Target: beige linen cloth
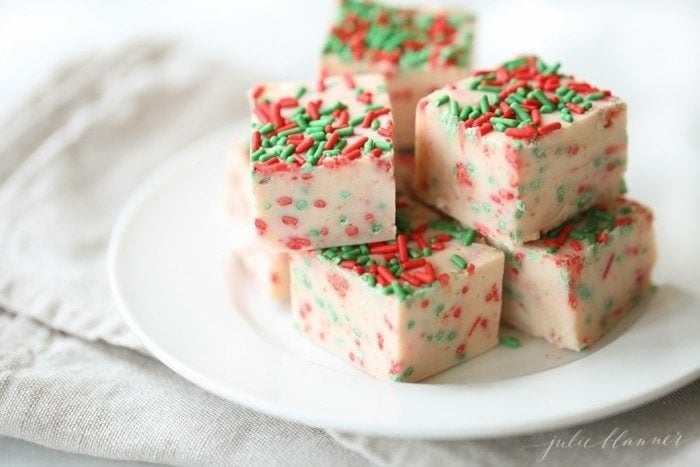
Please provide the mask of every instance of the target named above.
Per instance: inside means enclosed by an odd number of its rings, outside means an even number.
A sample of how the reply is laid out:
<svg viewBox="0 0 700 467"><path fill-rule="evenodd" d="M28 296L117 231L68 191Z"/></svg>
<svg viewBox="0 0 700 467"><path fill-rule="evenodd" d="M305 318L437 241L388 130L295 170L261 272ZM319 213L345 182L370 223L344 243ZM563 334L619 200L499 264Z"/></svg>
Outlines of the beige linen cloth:
<svg viewBox="0 0 700 467"><path fill-rule="evenodd" d="M230 66L200 57L168 42L140 42L70 63L52 75L17 112L0 125L0 435L19 438L60 450L110 458L179 464L292 465L524 465L540 462L544 465L629 465L652 464L685 465L700 458L698 421L700 386L698 381L652 404L597 423L523 437L479 441L427 442L375 438L324 431L263 415L215 397L185 381L148 355L122 320L112 302L106 279L106 244L117 213L131 191L158 165L177 151L240 117L245 85L253 80ZM581 447L575 444L589 436L595 442L625 430L632 439L672 436L669 446L623 447ZM554 437L571 445L544 450Z"/></svg>

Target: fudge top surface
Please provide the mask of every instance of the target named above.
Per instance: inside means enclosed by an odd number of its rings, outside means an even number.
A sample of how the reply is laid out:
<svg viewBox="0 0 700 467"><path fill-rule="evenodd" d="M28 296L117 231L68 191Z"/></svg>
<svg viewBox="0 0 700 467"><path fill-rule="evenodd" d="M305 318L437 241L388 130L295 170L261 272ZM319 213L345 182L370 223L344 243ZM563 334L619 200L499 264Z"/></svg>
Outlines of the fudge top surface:
<svg viewBox="0 0 700 467"><path fill-rule="evenodd" d="M419 105L424 107L430 105L438 107L440 112L450 118L449 124L463 125L470 133L499 138L506 137L528 142L552 133L590 115L592 109L612 105L625 105L622 101L608 90L601 89L567 74L559 73L560 63L547 64L537 56L522 56L506 62L493 69L475 70L469 77L435 91L424 98Z"/></svg>
<svg viewBox="0 0 700 467"><path fill-rule="evenodd" d="M464 274L470 275L481 266L503 257L502 252L485 244L483 239L476 231L440 214L399 192L397 196L397 239L390 241L322 249L313 253L323 262L335 264L358 275L371 287L376 288L385 294L393 294L400 300L423 295L448 284L455 275Z"/></svg>
<svg viewBox="0 0 700 467"><path fill-rule="evenodd" d="M464 10L443 10L404 8L389 6L374 2L358 0L343 0L323 50L323 56L333 55L346 62L363 61L378 64L387 69L421 69L430 70L448 67L458 67L463 68L468 66L473 42L473 25L475 20L473 14Z"/></svg>
<svg viewBox="0 0 700 467"><path fill-rule="evenodd" d="M294 82L265 84L257 85L249 91L249 100L252 111L252 136L250 144L250 153L253 170L262 173L272 173L277 171L302 170L308 172L319 166L330 168L349 163L360 158L391 160L393 156L393 119L385 81L381 74L347 75L322 77L315 84Z"/></svg>
<svg viewBox="0 0 700 467"><path fill-rule="evenodd" d="M599 204L581 213L554 229L547 232L538 240L529 243L518 248L548 254L555 258L579 253L581 254L592 253L608 242L612 235L624 235L638 224L641 219L646 226L653 222L653 215L650 209L637 202L625 197L619 197L614 200L604 204Z"/></svg>

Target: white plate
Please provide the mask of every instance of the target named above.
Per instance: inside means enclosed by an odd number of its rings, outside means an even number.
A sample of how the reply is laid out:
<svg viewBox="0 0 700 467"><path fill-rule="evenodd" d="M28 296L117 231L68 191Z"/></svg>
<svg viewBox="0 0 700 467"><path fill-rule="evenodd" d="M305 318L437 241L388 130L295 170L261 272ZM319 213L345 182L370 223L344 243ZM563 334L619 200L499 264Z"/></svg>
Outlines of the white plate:
<svg viewBox="0 0 700 467"><path fill-rule="evenodd" d="M224 131L159 169L129 200L114 229L109 252L110 278L114 296L129 325L152 353L179 374L212 393L266 413L320 427L377 435L447 439L505 436L557 428L600 418L650 401L698 377L700 373L700 318L697 293L674 279L641 304L613 333L589 350L579 353L557 350L542 341L519 336L523 345L517 349L500 347L419 384L378 382L307 342L293 330L286 309L265 300L242 276L237 276L240 287L230 288L232 265L231 253L236 237L235 228L227 221L223 203L224 165L230 135ZM673 277L673 266L662 256L659 267L665 276Z"/></svg>

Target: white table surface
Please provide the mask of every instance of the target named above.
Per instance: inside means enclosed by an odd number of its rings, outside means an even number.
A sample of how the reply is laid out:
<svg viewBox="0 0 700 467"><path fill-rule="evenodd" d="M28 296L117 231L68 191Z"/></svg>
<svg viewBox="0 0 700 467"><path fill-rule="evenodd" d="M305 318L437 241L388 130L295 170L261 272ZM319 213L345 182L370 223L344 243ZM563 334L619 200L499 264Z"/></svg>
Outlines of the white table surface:
<svg viewBox="0 0 700 467"><path fill-rule="evenodd" d="M186 2L125 0L117 2L95 2L84 0L44 0L22 1L0 1L0 121L20 104L47 71L68 57L117 44L133 36L177 37L212 55L227 57L263 79L309 77L334 2L258 0L246 3L205 0ZM650 122L639 112L646 100L663 98L647 91L665 81L664 67L678 68L676 76L697 77L698 65L694 57L700 26L700 2L693 0L676 0L672 7L662 1L610 2L599 0L579 3L542 0L488 2L473 0L467 4L479 14L476 64L491 65L519 52L533 51L553 60L561 59L569 70L583 70L587 78L617 90L630 102L630 129L633 158L654 157L647 140L655 136L640 130ZM19 440L0 438L0 465L122 465L126 463L60 452ZM289 22L277 26L281 36L291 31L299 21L311 25L295 32L309 48L294 47L290 41L279 42L272 36L258 37L254 40L241 40L254 34L260 17L274 12ZM530 28L530 33L519 36L517 43L502 39L501 31L510 29L533 11L551 27ZM685 79L666 90L677 97L690 91L690 103L698 103L694 79ZM631 179L632 188L636 179L654 174L633 172ZM681 141L677 146L681 151L690 148L692 141ZM591 28L606 30L605 34L588 34ZM644 201L653 195L641 193L637 197ZM457 5L466 3L455 0L440 3ZM630 69L639 75L630 80ZM416 0L411 3L436 3Z"/></svg>

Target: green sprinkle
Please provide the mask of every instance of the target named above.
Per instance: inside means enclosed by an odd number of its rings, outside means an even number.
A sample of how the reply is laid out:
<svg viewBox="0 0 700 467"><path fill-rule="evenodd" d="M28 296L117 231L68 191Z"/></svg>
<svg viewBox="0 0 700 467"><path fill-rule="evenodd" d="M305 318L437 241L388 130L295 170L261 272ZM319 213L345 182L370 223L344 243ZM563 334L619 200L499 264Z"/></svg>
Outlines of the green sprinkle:
<svg viewBox="0 0 700 467"><path fill-rule="evenodd" d="M605 95L603 92L595 92L587 95L586 98L589 100L594 101L602 99L606 96Z"/></svg>
<svg viewBox="0 0 700 467"><path fill-rule="evenodd" d="M450 111L454 116L458 116L460 115L460 111L459 104L456 100L451 100L450 103Z"/></svg>
<svg viewBox="0 0 700 467"><path fill-rule="evenodd" d="M336 132L339 136L343 136L345 137L350 136L354 134L354 129L351 127L347 127L336 130Z"/></svg>
<svg viewBox="0 0 700 467"><path fill-rule="evenodd" d="M531 117L529 113L523 109L519 103L517 102L513 102L510 106L521 121L531 121Z"/></svg>
<svg viewBox="0 0 700 467"><path fill-rule="evenodd" d="M264 135L265 134L269 133L274 130L274 126L272 123L268 122L259 128L260 133Z"/></svg>
<svg viewBox="0 0 700 467"><path fill-rule="evenodd" d="M467 263L461 256L457 254L453 254L450 258L450 261L455 265L461 269L465 269L467 267Z"/></svg>
<svg viewBox="0 0 700 467"><path fill-rule="evenodd" d="M469 229L464 232L464 233L462 237L462 241L465 247L466 246L470 246L473 242L475 238L477 232L473 229Z"/></svg>
<svg viewBox="0 0 700 467"><path fill-rule="evenodd" d="M302 86L301 86L299 87L298 87L295 93L295 98L299 99L301 97L306 93L306 87Z"/></svg>
<svg viewBox="0 0 700 467"><path fill-rule="evenodd" d="M391 150L393 147L392 143L388 141L384 140L374 140L373 143L374 146L381 149L385 151Z"/></svg>
<svg viewBox="0 0 700 467"><path fill-rule="evenodd" d="M487 92L499 93L502 89L498 86L488 85L482 85L484 84L477 86L477 90Z"/></svg>
<svg viewBox="0 0 700 467"><path fill-rule="evenodd" d="M437 107L441 106L450 100L450 98L449 96L445 94L437 98L435 102Z"/></svg>
<svg viewBox="0 0 700 467"><path fill-rule="evenodd" d="M495 125L499 124L503 125L507 127L515 127L518 125L518 121L514 119L505 118L499 117L492 117L489 121L493 124Z"/></svg>
<svg viewBox="0 0 700 467"><path fill-rule="evenodd" d="M360 124L364 121L365 116L364 115L360 115L360 116L355 117L350 120L349 123L352 127L354 127Z"/></svg>
<svg viewBox="0 0 700 467"><path fill-rule="evenodd" d="M519 339L513 336L505 336L500 338L500 344L506 347L512 348L516 348L520 347L521 343L520 343Z"/></svg>
<svg viewBox="0 0 700 467"><path fill-rule="evenodd" d="M295 127L297 128L292 128L278 133L279 136L287 136L292 134L301 133L303 132L303 129L300 127Z"/></svg>
<svg viewBox="0 0 700 467"><path fill-rule="evenodd" d="M486 95L482 95L480 99L480 103L479 103L481 114L485 114L489 111L490 107L489 100L488 102L488 98Z"/></svg>
<svg viewBox="0 0 700 467"><path fill-rule="evenodd" d="M258 160L260 156L262 156L266 152L264 148L259 148L259 149L251 154L251 159L254 160Z"/></svg>
<svg viewBox="0 0 700 467"><path fill-rule="evenodd" d="M548 99L542 90L538 89L535 89L532 94L534 98L538 100L543 106L548 106L553 107L553 103Z"/></svg>
<svg viewBox="0 0 700 467"><path fill-rule="evenodd" d="M404 300L406 297L405 291L403 289L400 285L398 281L395 281L391 283L391 289L392 287L394 293L399 299L400 300Z"/></svg>

